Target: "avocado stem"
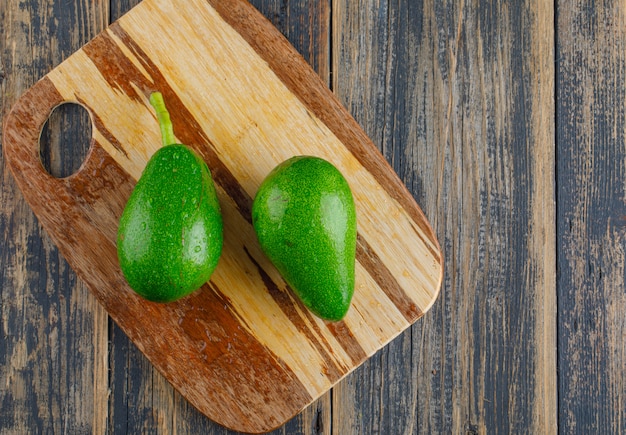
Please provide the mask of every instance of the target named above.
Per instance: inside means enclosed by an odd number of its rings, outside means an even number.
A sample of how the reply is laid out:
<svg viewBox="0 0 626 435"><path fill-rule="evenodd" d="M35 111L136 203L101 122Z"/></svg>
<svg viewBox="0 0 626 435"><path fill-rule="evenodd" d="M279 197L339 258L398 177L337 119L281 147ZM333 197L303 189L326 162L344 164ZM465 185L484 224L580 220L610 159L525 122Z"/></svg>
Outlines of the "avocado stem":
<svg viewBox="0 0 626 435"><path fill-rule="evenodd" d="M173 126L162 95L160 92L153 92L150 96L150 103L153 107L155 109L161 132L163 146L165 146L177 143L177 141L173 131Z"/></svg>

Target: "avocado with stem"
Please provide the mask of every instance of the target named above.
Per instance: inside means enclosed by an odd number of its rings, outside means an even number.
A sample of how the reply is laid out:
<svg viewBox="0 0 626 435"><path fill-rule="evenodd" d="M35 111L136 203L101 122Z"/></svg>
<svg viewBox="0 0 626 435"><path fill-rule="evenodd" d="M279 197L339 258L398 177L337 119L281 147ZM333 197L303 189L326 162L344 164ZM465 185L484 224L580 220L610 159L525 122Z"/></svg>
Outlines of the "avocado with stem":
<svg viewBox="0 0 626 435"><path fill-rule="evenodd" d="M223 246L223 227L221 211L211 173L203 159L188 146L176 142L170 117L160 92L151 93L150 101L156 112L161 130L163 145L149 160L126 205L120 220L117 241L118 256L121 269L130 287L143 298L156 302L170 302L181 298L196 290L209 279L217 265Z"/></svg>

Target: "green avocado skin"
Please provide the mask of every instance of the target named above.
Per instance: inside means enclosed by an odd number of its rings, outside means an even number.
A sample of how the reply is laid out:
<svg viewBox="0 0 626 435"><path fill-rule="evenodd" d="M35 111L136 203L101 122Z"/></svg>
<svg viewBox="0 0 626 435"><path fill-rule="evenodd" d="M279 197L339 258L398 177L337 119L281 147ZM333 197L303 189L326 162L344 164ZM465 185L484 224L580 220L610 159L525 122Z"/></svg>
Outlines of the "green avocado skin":
<svg viewBox="0 0 626 435"><path fill-rule="evenodd" d="M342 319L348 311L354 291L355 280L356 216L354 201L350 187L341 173L329 162L321 158L309 156L295 156L278 165L263 181L254 199L252 210L253 225L262 249L292 289L308 309L324 320L336 321Z"/></svg>
<svg viewBox="0 0 626 435"><path fill-rule="evenodd" d="M131 288L146 299L156 302L170 302L183 297L197 289L209 279L217 265L223 246L223 226L218 199L210 172L205 162L192 150L184 145L172 144L160 148L148 162L127 203L120 220L117 239L118 257L122 271Z"/></svg>

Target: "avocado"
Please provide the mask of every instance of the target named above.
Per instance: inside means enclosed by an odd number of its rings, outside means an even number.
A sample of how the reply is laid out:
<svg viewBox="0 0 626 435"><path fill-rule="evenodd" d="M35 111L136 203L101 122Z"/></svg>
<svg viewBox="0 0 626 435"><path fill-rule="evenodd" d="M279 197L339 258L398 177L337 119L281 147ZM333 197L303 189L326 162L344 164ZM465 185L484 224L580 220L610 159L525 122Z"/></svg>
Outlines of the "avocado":
<svg viewBox="0 0 626 435"><path fill-rule="evenodd" d="M332 321L342 320L350 306L355 287L356 214L353 196L347 181L338 169L328 161L315 156L295 156L283 162L273 169L262 182L253 201L252 214L253 225L261 248L305 306L321 319Z"/></svg>
<svg viewBox="0 0 626 435"><path fill-rule="evenodd" d="M152 93L150 103L155 107L161 128L164 145L150 158L127 203L120 219L117 241L118 256L121 269L130 287L145 299L156 302L170 302L181 298L196 290L209 279L217 265L223 245L223 226L219 203L210 171L202 158L194 151L185 145L176 143L168 113L160 93Z"/></svg>

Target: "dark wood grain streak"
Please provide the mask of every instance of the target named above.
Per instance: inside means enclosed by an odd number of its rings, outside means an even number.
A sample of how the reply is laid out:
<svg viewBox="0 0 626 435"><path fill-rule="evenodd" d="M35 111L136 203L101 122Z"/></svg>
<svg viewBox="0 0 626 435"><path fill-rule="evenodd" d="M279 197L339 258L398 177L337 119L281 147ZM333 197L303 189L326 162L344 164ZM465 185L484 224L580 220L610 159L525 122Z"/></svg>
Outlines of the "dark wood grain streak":
<svg viewBox="0 0 626 435"><path fill-rule="evenodd" d="M117 22L107 28L99 37L91 41L82 47L82 51L87 55L98 69L110 87L126 95L132 100L139 102L144 102L146 97L156 90L155 77L146 77L141 72L120 49L110 35L112 33L126 41L130 40ZM128 46L145 66L152 66L146 58L145 53L131 41L132 46ZM128 71L133 71L133 81L128 80ZM157 70L153 66L152 70Z"/></svg>
<svg viewBox="0 0 626 435"><path fill-rule="evenodd" d="M367 354L359 343L355 338L353 333L343 320L339 321L333 322L328 322L326 326L338 340L341 344L343 348L350 357L355 365L358 365L364 361L365 361L368 356Z"/></svg>
<svg viewBox="0 0 626 435"><path fill-rule="evenodd" d="M108 130L100 117L96 114L92 112L90 115L92 121L95 127L112 146L118 151L122 154L128 157L128 154L126 150L115 136ZM84 104L80 97L76 97L76 99L79 103Z"/></svg>
<svg viewBox="0 0 626 435"><path fill-rule="evenodd" d="M414 302L410 300L398 283L396 279L378 257L362 235L358 233L357 238L357 257L359 261L367 269L372 271L371 276L394 304L401 312L405 319L410 323L414 322L424 314Z"/></svg>
<svg viewBox="0 0 626 435"><path fill-rule="evenodd" d="M279 400L286 416L290 417L299 411L298 404L307 402L311 398L290 368L268 349L260 344L254 335L239 325L239 319L230 301L213 282L209 282L199 291L175 305L169 305L168 309L176 312L180 319L179 326L185 329L189 335L197 339L197 356L210 365L210 372L205 374L213 379L232 379L232 383L225 388L229 394L243 398L249 397L253 400L249 403L250 409L259 405L255 403L259 394L268 402ZM206 394L218 401L222 392L206 390ZM216 306L224 307L224 310L206 310L201 307ZM232 427L245 427L250 425L243 421ZM277 419L273 424L276 428L283 422ZM233 379L232 374L233 370L238 375ZM215 299L215 302L207 302L206 299ZM245 408L241 411L246 414ZM241 403L244 408L246 403Z"/></svg>
<svg viewBox="0 0 626 435"><path fill-rule="evenodd" d="M251 261L255 266L265 285L267 290L271 296L281 307L281 309L299 331L305 335L323 358L324 366L322 369L328 375L330 379L336 380L342 375L342 369L334 360L328 352L328 343L319 334L319 329L315 333L307 328L304 317L307 317L309 322L312 320L311 315L301 302L296 299L289 287L283 292L278 286L253 257L249 253L245 248L246 253Z"/></svg>

